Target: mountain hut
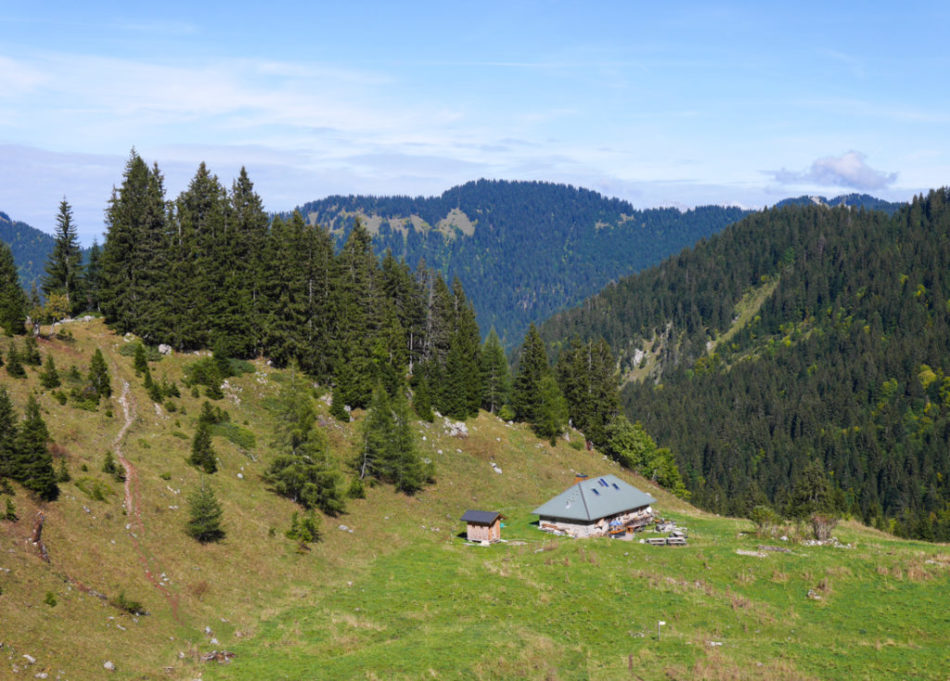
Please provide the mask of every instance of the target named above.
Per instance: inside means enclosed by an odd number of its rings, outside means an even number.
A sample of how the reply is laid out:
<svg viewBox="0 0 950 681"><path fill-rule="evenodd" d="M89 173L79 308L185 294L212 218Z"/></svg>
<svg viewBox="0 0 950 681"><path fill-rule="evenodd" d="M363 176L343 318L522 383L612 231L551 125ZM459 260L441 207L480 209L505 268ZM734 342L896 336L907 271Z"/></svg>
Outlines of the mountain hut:
<svg viewBox="0 0 950 681"><path fill-rule="evenodd" d="M592 478L578 475L576 483L532 512L539 515L539 526L541 530L577 537L587 537L620 534L638 529L653 522L652 504L657 500L613 475Z"/></svg>
<svg viewBox="0 0 950 681"><path fill-rule="evenodd" d="M467 510L461 518L462 521L467 523L467 540L474 542L496 542L501 540L501 520L503 517L500 512L475 510Z"/></svg>

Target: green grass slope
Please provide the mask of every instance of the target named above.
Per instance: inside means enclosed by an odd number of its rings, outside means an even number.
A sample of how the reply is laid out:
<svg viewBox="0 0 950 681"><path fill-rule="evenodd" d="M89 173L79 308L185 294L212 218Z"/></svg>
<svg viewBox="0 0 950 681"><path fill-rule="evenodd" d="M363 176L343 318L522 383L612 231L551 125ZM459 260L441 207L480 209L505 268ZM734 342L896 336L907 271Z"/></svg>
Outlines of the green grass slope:
<svg viewBox="0 0 950 681"><path fill-rule="evenodd" d="M21 410L30 391L37 391L60 458L72 473L58 501L40 506L16 486L17 522L0 522L0 678L119 679L511 679L624 679L633 678L780 679L945 678L948 667L950 556L947 546L902 541L849 522L836 534L850 549L757 538L748 522L701 512L601 457L562 440L553 449L523 428L484 414L469 423L469 437L450 437L442 421L418 425L418 447L436 464L437 482L412 498L384 486L368 487L366 499L350 500L345 516L322 519L323 540L302 554L284 535L296 506L270 492L261 477L271 456L272 406L285 375L256 361L252 372L230 379L221 402L240 436L213 438L221 466L209 480L224 508L225 541L202 547L184 534L188 494L200 483L198 473L185 462L202 400L184 389L173 413L151 403L122 348L126 342L97 321L70 325L75 341L40 340L41 354L52 353L62 374L72 363L84 371L96 346L103 350L112 373L115 396L95 413L59 403L40 388L35 370L19 381L0 370L0 379ZM574 472L617 474L658 497L657 510L690 528L689 547L658 547L609 539L573 540L542 534L533 524L532 509L573 482ZM505 513L504 543L486 547L466 545L458 517L469 507ZM341 468L355 454L359 424L337 424L319 399L319 414ZM117 446L135 470L128 483L132 512L123 507L124 486L100 470L107 450ZM173 355L151 365L153 377L180 381L192 355ZM28 540L38 510L46 512L43 537L51 562L44 563ZM150 614L134 617L109 603L121 594L141 602ZM199 660L212 649L236 654L228 666ZM127 381L131 423L123 437L122 381ZM789 553L759 551L762 544L783 546Z"/></svg>

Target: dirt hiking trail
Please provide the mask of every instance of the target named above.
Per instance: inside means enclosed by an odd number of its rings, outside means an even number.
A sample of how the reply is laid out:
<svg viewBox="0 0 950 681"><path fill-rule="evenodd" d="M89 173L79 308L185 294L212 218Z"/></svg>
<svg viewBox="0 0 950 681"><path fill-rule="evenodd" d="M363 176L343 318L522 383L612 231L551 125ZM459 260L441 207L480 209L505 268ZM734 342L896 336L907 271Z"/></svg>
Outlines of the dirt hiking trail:
<svg viewBox="0 0 950 681"><path fill-rule="evenodd" d="M122 450L123 442L136 417L135 401L130 392L130 386L128 381L123 380L122 394L116 399L123 409L124 423L113 442L113 448L117 459L125 470L124 493L124 505L129 521L126 526L133 543L134 548L144 569L146 578L162 593L168 603L176 622L181 623L178 598L177 594L172 593L162 581L155 576L155 571L163 572L153 568L150 560L142 544L146 529L141 510L141 495L139 479L137 470L125 456Z"/></svg>

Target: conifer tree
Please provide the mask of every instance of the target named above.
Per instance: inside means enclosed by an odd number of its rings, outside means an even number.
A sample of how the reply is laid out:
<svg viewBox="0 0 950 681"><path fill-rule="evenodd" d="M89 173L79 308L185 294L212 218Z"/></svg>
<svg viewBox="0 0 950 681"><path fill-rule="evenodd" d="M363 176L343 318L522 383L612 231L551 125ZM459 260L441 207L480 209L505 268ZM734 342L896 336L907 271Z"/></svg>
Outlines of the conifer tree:
<svg viewBox="0 0 950 681"><path fill-rule="evenodd" d="M133 365L136 376L139 376L148 371L148 366L146 350L142 343L136 343L134 348Z"/></svg>
<svg viewBox="0 0 950 681"><path fill-rule="evenodd" d="M813 514L826 514L835 512L832 486L821 462L817 460L810 460L796 478L788 508L788 515L795 518L805 518Z"/></svg>
<svg viewBox="0 0 950 681"><path fill-rule="evenodd" d="M10 248L4 243L0 241L0 324L3 328L4 333L9 336L24 333L25 329L24 325L27 314L27 303L25 294L20 284L16 266Z"/></svg>
<svg viewBox="0 0 950 681"><path fill-rule="evenodd" d="M171 273L175 283L172 294L175 337L174 344L180 348L207 347L211 344L212 334L219 336L225 333L219 325L226 325L222 312L227 302L236 296L225 287L225 279L233 264L228 251L228 237L227 228L230 208L224 187L202 161L188 187L175 201L174 228L171 264Z"/></svg>
<svg viewBox="0 0 950 681"><path fill-rule="evenodd" d="M46 275L43 279L42 287L45 294L60 293L65 294L69 314L75 314L82 310L85 303L80 289L83 282L82 259L76 228L73 222L71 207L64 197L59 206L54 246L46 265Z"/></svg>
<svg viewBox="0 0 950 681"><path fill-rule="evenodd" d="M401 339L404 352L399 352L399 357L405 360L409 374L413 372L415 364L420 361L425 331L425 310L423 292L420 282L413 275L405 260L397 261L388 248L381 265L381 289L383 297L388 301L388 307L394 312L402 333Z"/></svg>
<svg viewBox="0 0 950 681"><path fill-rule="evenodd" d="M110 376L103 355L98 347L92 357L88 374L87 381L97 400L110 397L112 393Z"/></svg>
<svg viewBox="0 0 950 681"><path fill-rule="evenodd" d="M25 339L24 346L24 350L21 355L21 359L26 365L38 366L42 364L42 358L39 352L36 339L34 336L30 335Z"/></svg>
<svg viewBox="0 0 950 681"><path fill-rule="evenodd" d="M18 517L15 506L11 498L7 498L5 501L5 510L3 515L3 519L12 522L16 522L18 519Z"/></svg>
<svg viewBox="0 0 950 681"><path fill-rule="evenodd" d="M5 387L0 384L0 478L14 478L15 461L17 457L17 448L18 430L17 417L12 403Z"/></svg>
<svg viewBox="0 0 950 681"><path fill-rule="evenodd" d="M465 294L460 281L455 277L452 288L455 308L455 320L450 357L453 349L458 359L458 374L456 380L459 384L464 401L464 408L467 416L476 416L480 407L482 394L482 386L480 364L480 336L474 309ZM451 373L447 372L451 378Z"/></svg>
<svg viewBox="0 0 950 681"><path fill-rule="evenodd" d="M61 386L61 381L55 363L53 356L50 352L47 355L43 370L39 374L40 381L44 388L51 389Z"/></svg>
<svg viewBox="0 0 950 681"><path fill-rule="evenodd" d="M334 340L334 374L346 401L352 407L365 407L370 401L377 378L372 353L380 325L380 299L378 287L378 263L373 253L371 235L358 219L335 262L334 297L332 304L332 317L331 336Z"/></svg>
<svg viewBox="0 0 950 681"><path fill-rule="evenodd" d="M302 266L300 283L303 287L305 301L303 310L305 322L301 339L303 354L300 358L301 366L309 374L320 380L327 380L332 375L333 351L330 330L330 322L333 297L334 254L332 240L327 230L315 225L306 225L298 212L294 214L294 226L299 244L297 249Z"/></svg>
<svg viewBox="0 0 950 681"><path fill-rule="evenodd" d="M210 428L210 424L199 418L197 429L193 440L191 454L189 458L189 463L194 466L209 474L215 473L217 469L216 456L212 445Z"/></svg>
<svg viewBox="0 0 950 681"><path fill-rule="evenodd" d="M266 316L262 286L265 268L265 248L268 237L269 219L263 208L263 204L245 170L242 166L238 177L233 183L229 198L233 228L231 232L233 236L231 252L232 264L231 272L243 285L238 307L242 309L247 306L246 346L233 345L234 355L240 357L252 355L262 347L263 338L261 333Z"/></svg>
<svg viewBox="0 0 950 681"><path fill-rule="evenodd" d="M203 477L201 484L188 498L189 512L189 519L186 526L187 534L201 543L217 542L225 538L225 532L222 526L223 511L212 489Z"/></svg>
<svg viewBox="0 0 950 681"><path fill-rule="evenodd" d="M48 501L54 500L58 497L59 491L51 456L47 447L49 439L48 429L40 413L39 404L31 393L26 406L24 420L20 426L16 442L16 454L14 466L13 477L42 499Z"/></svg>
<svg viewBox="0 0 950 681"><path fill-rule="evenodd" d="M324 434L315 424L316 416L309 392L298 367L294 362L291 366L290 379L281 391L277 425L274 443L278 453L266 472L266 478L273 486L276 492L293 500L308 509L318 508L329 515L337 515L344 510L344 501L339 482L339 475L331 468L328 458L328 442Z"/></svg>
<svg viewBox="0 0 950 681"><path fill-rule="evenodd" d="M522 345L517 375L512 389L512 405L517 420L529 423L537 423L540 415L541 401L541 384L543 377L550 372L545 346L535 326L531 324Z"/></svg>
<svg viewBox="0 0 950 681"><path fill-rule="evenodd" d="M482 348L481 355L482 399L482 407L493 414L497 413L501 406L509 400L510 392L510 371L505 353L494 327L492 327Z"/></svg>
<svg viewBox="0 0 950 681"><path fill-rule="evenodd" d="M392 401L393 431L390 454L392 471L391 475L397 490L410 495L422 489L428 476L415 444L410 415L409 406L403 393L399 391Z"/></svg>
<svg viewBox="0 0 950 681"><path fill-rule="evenodd" d="M171 333L172 325L171 281L168 272L169 239L163 178L157 166L150 168L133 149L127 162L121 187L114 190L106 214L107 235L102 251L101 268L100 306L108 321L121 333L132 331L151 342L157 342Z"/></svg>
<svg viewBox="0 0 950 681"><path fill-rule="evenodd" d="M422 488L427 476L414 444L408 406L404 396L400 393L391 398L380 384L374 391L368 412L363 424L363 442L357 465L361 479L369 476L394 485L400 491L411 494Z"/></svg>
<svg viewBox="0 0 950 681"><path fill-rule="evenodd" d="M428 378L423 374L417 381L413 397L413 409L420 419L428 422L432 422L434 417L431 401Z"/></svg>
<svg viewBox="0 0 950 681"><path fill-rule="evenodd" d="M58 483L63 483L68 482L72 479L68 469L67 464L65 459L61 459L58 472L57 471L56 479Z"/></svg>
<svg viewBox="0 0 950 681"><path fill-rule="evenodd" d="M551 374L547 373L542 377L539 390L539 403L536 418L532 423L533 429L539 437L550 439L550 445L554 446L557 436L563 432L568 418L567 404L563 397L555 379Z"/></svg>
<svg viewBox="0 0 950 681"><path fill-rule="evenodd" d="M360 480L369 477L373 477L382 479L386 472L387 460L390 444L393 438L393 422L389 394L379 386L374 392L365 418L362 425L362 447L357 464Z"/></svg>
<svg viewBox="0 0 950 681"><path fill-rule="evenodd" d="M567 401L570 417L575 427L583 432L586 438L599 446L604 443L606 425L619 411L619 380L613 357L609 347L602 338L595 342L582 343L578 337L573 337L569 348L561 353L556 368L558 382Z"/></svg>
<svg viewBox="0 0 950 681"><path fill-rule="evenodd" d="M304 354L302 331L306 324L306 293L305 278L301 273L300 260L296 257L300 231L304 228L302 218L288 222L275 217L266 245L264 274L262 282L263 338L264 352L276 366L283 367Z"/></svg>
<svg viewBox="0 0 950 681"><path fill-rule="evenodd" d="M337 420L344 422L350 422L350 415L346 408L345 401L339 385L335 385L333 389L331 397L330 414L334 416Z"/></svg>
<svg viewBox="0 0 950 681"><path fill-rule="evenodd" d="M99 311L100 307L100 294L102 283L102 251L97 240L94 240L88 255L88 262L84 274L84 280L82 284L82 288L85 294L85 299L84 303L87 310L94 311Z"/></svg>
<svg viewBox="0 0 950 681"><path fill-rule="evenodd" d="M21 356L17 349L15 341L11 341L8 350L5 366L7 373L14 378L25 378L26 374L22 363Z"/></svg>

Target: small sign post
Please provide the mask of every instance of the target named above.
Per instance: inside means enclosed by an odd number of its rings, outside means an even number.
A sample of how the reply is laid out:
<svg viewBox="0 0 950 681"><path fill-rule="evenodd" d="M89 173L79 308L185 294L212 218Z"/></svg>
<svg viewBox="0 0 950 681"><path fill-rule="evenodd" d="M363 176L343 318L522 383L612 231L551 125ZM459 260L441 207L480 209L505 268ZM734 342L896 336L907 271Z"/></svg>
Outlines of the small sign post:
<svg viewBox="0 0 950 681"><path fill-rule="evenodd" d="M660 638L660 627L666 625L666 621L658 621L657 624L657 639L659 642Z"/></svg>

